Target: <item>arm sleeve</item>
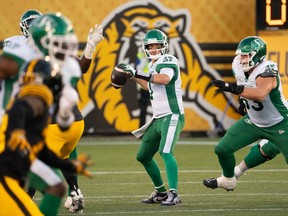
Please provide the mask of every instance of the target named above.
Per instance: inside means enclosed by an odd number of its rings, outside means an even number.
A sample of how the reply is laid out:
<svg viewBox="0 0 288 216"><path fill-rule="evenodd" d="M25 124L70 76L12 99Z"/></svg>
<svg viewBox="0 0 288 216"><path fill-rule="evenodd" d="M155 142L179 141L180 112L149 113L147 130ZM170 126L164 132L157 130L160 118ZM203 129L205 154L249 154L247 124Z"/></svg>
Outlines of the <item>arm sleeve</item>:
<svg viewBox="0 0 288 216"><path fill-rule="evenodd" d="M38 159L39 159L48 165L63 170L71 172L76 172L76 167L68 160L63 160L61 159L45 145L41 152L38 155Z"/></svg>

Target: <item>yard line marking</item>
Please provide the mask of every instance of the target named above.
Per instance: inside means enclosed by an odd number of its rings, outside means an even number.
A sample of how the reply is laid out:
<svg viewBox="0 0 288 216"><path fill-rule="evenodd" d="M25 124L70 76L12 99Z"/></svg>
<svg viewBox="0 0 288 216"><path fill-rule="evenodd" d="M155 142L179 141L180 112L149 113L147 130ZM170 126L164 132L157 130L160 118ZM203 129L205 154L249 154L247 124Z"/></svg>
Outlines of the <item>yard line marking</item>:
<svg viewBox="0 0 288 216"><path fill-rule="evenodd" d="M217 196L225 196L223 197L230 196L237 196L235 197L242 196L281 196L288 196L288 194L282 193L284 194L274 193L235 193L224 194L222 193L219 194L213 193L210 194L181 194L181 197L193 197L212 196L210 197ZM125 198L129 199L134 198L142 198L146 196L147 196L147 194L145 195L136 195L118 196L107 196L89 197L85 197L85 199L92 200L101 200L114 199ZM138 204L140 200L136 200ZM134 201L130 202L133 203L133 202ZM288 205L287 206L288 208Z"/></svg>
<svg viewBox="0 0 288 216"><path fill-rule="evenodd" d="M134 183L136 182L125 182L119 183L115 182L117 183L87 183L84 185L95 186L114 186L136 185L151 185L151 183L140 182ZM279 180L275 181L267 180L262 180L248 181L244 181L241 180L237 181L237 184L248 183L286 183L284 184L288 183L288 180ZM202 184L202 181L187 181L183 182L182 181L178 182L180 185L187 184Z"/></svg>
<svg viewBox="0 0 288 216"><path fill-rule="evenodd" d="M130 214L134 215L141 214L141 215L145 214L164 213L180 213L207 212L222 212L239 211L239 212L243 211L246 213L252 211L254 212L255 211L259 213L259 211L263 212L266 211L270 211L274 213L274 212L286 210L288 209L287 207L285 208L250 208L244 207L246 208L240 208L234 209L230 208L229 210L228 208L222 209L224 208L218 209L199 209L183 210L172 208L174 209L170 208L169 210L162 210L160 209L156 211L130 211L110 212L85 212L85 215L118 215L120 214L125 215ZM72 214L67 214L63 213L65 214L58 214L61 215L70 215Z"/></svg>
<svg viewBox="0 0 288 216"><path fill-rule="evenodd" d="M146 171L97 171L95 172L90 172L94 175L103 175L120 174L146 174ZM210 173L221 172L221 170L180 170L177 172L182 173ZM288 169L265 169L261 170L249 170L249 174L251 172L262 172L260 173L269 172L287 172L288 170ZM161 173L165 173L165 171L161 171Z"/></svg>
<svg viewBox="0 0 288 216"><path fill-rule="evenodd" d="M89 146L106 145L140 145L141 141L137 140L133 141L119 141L115 140L109 141L97 141L95 138L95 141L80 141L78 145ZM219 142L217 141L177 141L177 146L178 144L181 145L215 145Z"/></svg>

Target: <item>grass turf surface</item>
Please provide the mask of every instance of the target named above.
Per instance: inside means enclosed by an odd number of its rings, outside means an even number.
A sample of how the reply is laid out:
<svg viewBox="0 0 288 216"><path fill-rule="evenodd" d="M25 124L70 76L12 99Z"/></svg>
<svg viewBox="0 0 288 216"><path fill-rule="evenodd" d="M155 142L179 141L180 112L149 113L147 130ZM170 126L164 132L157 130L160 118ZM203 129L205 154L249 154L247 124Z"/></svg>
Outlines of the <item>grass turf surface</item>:
<svg viewBox="0 0 288 216"><path fill-rule="evenodd" d="M265 216L276 215L283 216L288 214L288 168L281 154L277 158L249 171L238 180L236 189L232 192L227 192L222 189L217 189L213 190L205 187L202 183L203 179L221 175L220 166L214 151L214 145L215 139L183 139L177 145L175 149L175 155L178 163L179 173L179 194L183 202L181 205L170 207L164 207L157 204L149 205L140 203L140 200L146 198L154 189L152 184L142 165L135 159L139 141L135 139L116 138L102 139L96 138L83 138L78 147L78 153L86 153L90 154L94 162L94 166L88 169L94 174L92 179L83 177L79 177L79 184L85 198L85 208L84 215L111 215L130 216L150 215L157 214L157 216L177 215L178 216L207 216L205 215L238 216L258 215ZM160 156L156 154L156 159L162 172L162 177L167 187L167 182L165 170L163 162ZM235 154L238 164L249 151L250 147L246 147ZM61 207L58 215L76 215ZM37 202L41 200L41 195L37 194ZM202 144L207 141L208 145Z"/></svg>

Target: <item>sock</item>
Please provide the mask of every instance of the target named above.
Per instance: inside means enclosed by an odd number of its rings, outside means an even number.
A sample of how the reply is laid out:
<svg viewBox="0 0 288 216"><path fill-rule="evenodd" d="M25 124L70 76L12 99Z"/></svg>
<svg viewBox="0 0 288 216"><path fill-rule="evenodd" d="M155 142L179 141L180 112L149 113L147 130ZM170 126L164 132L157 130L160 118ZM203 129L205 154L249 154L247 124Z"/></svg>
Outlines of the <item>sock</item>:
<svg viewBox="0 0 288 216"><path fill-rule="evenodd" d="M243 173L247 171L249 169L244 160L242 161L241 161L239 165L238 166L238 167Z"/></svg>
<svg viewBox="0 0 288 216"><path fill-rule="evenodd" d="M167 175L168 183L170 190L176 190L177 192L178 184L178 167L177 162L173 154L171 153L164 153L161 155L164 161L165 167L166 167L166 171Z"/></svg>
<svg viewBox="0 0 288 216"><path fill-rule="evenodd" d="M155 187L156 190L161 193L164 192L166 192L166 188L165 188L164 184L158 187Z"/></svg>
<svg viewBox="0 0 288 216"><path fill-rule="evenodd" d="M77 159L78 155L76 146L73 151L70 153L69 157L70 161L72 159ZM69 185L67 192L69 193L66 195L70 196L71 190L70 186ZM76 175L76 180L78 186L78 175L74 174Z"/></svg>
<svg viewBox="0 0 288 216"><path fill-rule="evenodd" d="M154 159L153 159L149 161L141 161L146 171L150 177L155 187L155 188L160 186L164 185L160 172L159 166L158 165ZM158 192L164 192L164 191L163 188L159 188ZM163 190L163 191L159 191L159 190Z"/></svg>
<svg viewBox="0 0 288 216"><path fill-rule="evenodd" d="M61 198L53 195L52 194L48 194L46 193L43 198L40 204L39 208L41 212L45 215L50 216L56 216L58 212L59 208L61 204Z"/></svg>

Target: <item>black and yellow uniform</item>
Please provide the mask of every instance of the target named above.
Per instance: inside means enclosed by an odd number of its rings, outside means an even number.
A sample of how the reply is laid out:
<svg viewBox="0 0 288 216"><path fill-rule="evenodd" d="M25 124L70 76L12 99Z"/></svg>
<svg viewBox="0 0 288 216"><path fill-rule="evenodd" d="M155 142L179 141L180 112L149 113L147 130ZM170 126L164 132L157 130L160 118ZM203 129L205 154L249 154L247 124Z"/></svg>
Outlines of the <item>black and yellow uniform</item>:
<svg viewBox="0 0 288 216"><path fill-rule="evenodd" d="M26 72L23 78L24 84L20 89L13 102L9 105L8 110L4 116L1 127L0 144L2 151L0 155L0 214L7 215L56 215L61 201L61 199L57 207L48 209L49 213L45 212L40 206L41 212L22 188L28 172L31 167L35 167L36 163L48 169L52 169L49 166L55 167L72 172L76 172L77 166L71 162L62 160L55 154L46 147L45 140L48 122L50 121L50 112L54 101L53 95L60 94L61 88L59 88L59 78L53 81L50 75L51 69L44 60L35 60L28 64ZM36 70L41 74L35 75ZM57 184L60 179L56 179ZM52 91L56 89L58 92ZM39 82L41 79L43 83Z"/></svg>
<svg viewBox="0 0 288 216"><path fill-rule="evenodd" d="M82 115L78 108L78 106L74 106L73 113L75 117L75 120L67 130L61 130L55 121L54 119L51 124L48 125L47 135L46 138L46 142L49 148L50 149L57 155L62 159L68 159L70 154L77 145L83 133L84 129L84 120Z"/></svg>
<svg viewBox="0 0 288 216"><path fill-rule="evenodd" d="M1 214L6 215L42 215L42 214L36 205L32 203L30 198L22 188L25 179L30 167L31 163L36 158L32 155L44 150L44 132L47 125L49 114L49 108L53 101L53 95L47 86L35 84L35 85L30 84L22 87L15 99L15 101L12 106L4 116L1 128L2 141L5 140L5 143L1 143L1 145L5 144L4 150L1 154L0 159L0 196L3 201L0 205ZM33 110L24 98L30 96L41 98L40 103L45 103L45 108L43 115L34 117ZM18 145L17 142L25 142L25 139L28 144L27 146L22 145L13 150L7 147L8 144L14 145Z"/></svg>

